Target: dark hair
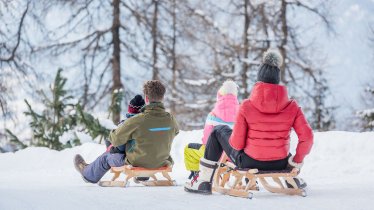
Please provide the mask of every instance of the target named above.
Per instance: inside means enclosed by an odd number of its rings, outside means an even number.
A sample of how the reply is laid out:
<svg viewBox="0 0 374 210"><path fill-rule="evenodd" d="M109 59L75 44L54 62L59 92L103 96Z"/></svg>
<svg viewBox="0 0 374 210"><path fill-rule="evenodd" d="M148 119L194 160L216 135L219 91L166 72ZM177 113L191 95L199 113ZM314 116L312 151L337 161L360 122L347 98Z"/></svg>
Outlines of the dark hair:
<svg viewBox="0 0 374 210"><path fill-rule="evenodd" d="M159 81L157 80L149 80L151 81L146 81L143 86L143 89L144 95L148 97L149 102L160 102L163 100L165 92L166 92L165 86Z"/></svg>
<svg viewBox="0 0 374 210"><path fill-rule="evenodd" d="M280 82L280 70L278 67L269 65L265 63L260 66L260 69L257 76L257 80L260 81L267 83L275 84L279 84Z"/></svg>

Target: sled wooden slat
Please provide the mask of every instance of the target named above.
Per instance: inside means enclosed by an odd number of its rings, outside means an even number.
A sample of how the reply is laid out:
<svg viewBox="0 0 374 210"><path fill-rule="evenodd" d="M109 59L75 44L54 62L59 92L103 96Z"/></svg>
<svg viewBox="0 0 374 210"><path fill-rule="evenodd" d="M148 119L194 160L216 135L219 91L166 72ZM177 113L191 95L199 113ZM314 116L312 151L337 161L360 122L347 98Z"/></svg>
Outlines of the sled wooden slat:
<svg viewBox="0 0 374 210"><path fill-rule="evenodd" d="M236 197L248 198L251 199L253 197L253 193L248 191L240 190L230 189L219 187L218 188L214 188L215 191L225 195L228 195Z"/></svg>
<svg viewBox="0 0 374 210"><path fill-rule="evenodd" d="M145 181L139 182L142 184L146 186L174 186L176 185L175 181L163 180L158 180L156 181Z"/></svg>
<svg viewBox="0 0 374 210"><path fill-rule="evenodd" d="M136 181L134 182L139 183L145 186L176 186L176 181L172 180L169 174L172 170L172 168L167 166L159 168L151 169L144 168L140 167L134 167L130 165L124 165L126 166L118 167L112 167L110 171L113 173L113 177L112 177L111 181L101 181L99 182L99 186L106 187L124 187L128 186L129 181L131 178L140 177L149 177L154 180L144 181ZM125 174L125 180L123 181L116 181L119 177L121 173ZM159 172L166 180L158 180L156 176Z"/></svg>
<svg viewBox="0 0 374 210"><path fill-rule="evenodd" d="M265 171L254 169L239 169L235 164L226 161L228 156L223 155L221 159L218 167L215 172L213 184L213 190L219 193L239 197L248 198L252 198L253 193L250 191L258 191L259 187L257 183L260 182L263 187L268 191L274 193L278 193L290 195L297 195L305 197L306 193L305 189L300 189L297 185L293 178L298 175L298 169L295 168L278 171ZM282 179L288 182L293 188L289 188L284 184L282 183ZM275 186L271 185L266 179L270 179L277 185ZM247 182L243 182L243 178L247 178ZM230 186L230 179L232 179L231 183L234 183Z"/></svg>
<svg viewBox="0 0 374 210"><path fill-rule="evenodd" d="M126 187L126 185L124 181L100 181L99 184L99 186L104 187Z"/></svg>

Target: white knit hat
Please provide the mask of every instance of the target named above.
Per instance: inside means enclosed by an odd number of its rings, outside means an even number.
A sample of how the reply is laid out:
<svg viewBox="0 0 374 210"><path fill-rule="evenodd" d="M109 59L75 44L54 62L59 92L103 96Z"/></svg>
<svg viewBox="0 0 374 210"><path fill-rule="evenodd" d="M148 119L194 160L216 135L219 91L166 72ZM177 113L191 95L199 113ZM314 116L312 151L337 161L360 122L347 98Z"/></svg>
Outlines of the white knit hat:
<svg viewBox="0 0 374 210"><path fill-rule="evenodd" d="M223 95L232 94L236 96L238 95L238 86L234 81L228 80L224 82L220 88L218 92L219 94L223 96Z"/></svg>

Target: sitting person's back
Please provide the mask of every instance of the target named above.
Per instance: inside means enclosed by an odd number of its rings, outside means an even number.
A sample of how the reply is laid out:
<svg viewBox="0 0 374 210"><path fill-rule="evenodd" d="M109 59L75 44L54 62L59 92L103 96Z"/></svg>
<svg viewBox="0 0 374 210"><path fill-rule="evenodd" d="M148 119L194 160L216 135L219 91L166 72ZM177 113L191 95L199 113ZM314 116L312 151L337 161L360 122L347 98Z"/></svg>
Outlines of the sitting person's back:
<svg viewBox="0 0 374 210"><path fill-rule="evenodd" d="M202 140L202 144L198 143L191 143L186 146L184 150L184 160L186 168L190 173L189 180L199 171L199 163L204 154L206 144L211 133L215 126L222 125L226 125L232 128L234 124L236 114L239 109L239 103L237 98L238 92L238 85L233 81L228 80L224 82L217 92L217 99L215 105L213 109L208 115L206 119L203 134Z"/></svg>
<svg viewBox="0 0 374 210"><path fill-rule="evenodd" d="M162 103L164 96L166 90L162 83L156 80L145 82L143 89L146 105L140 114L128 119L116 129L110 133L110 141L114 147L125 145L126 149L126 154L106 152L97 158L94 162L87 164L81 155L75 155L74 162L75 167L85 181L92 183L97 183L111 167L119 167L128 164L139 167L150 168L158 168L167 165L174 164L170 156L171 146L173 139L179 132L177 123L174 117L170 114L166 112ZM131 145L127 144L131 141Z"/></svg>
<svg viewBox="0 0 374 210"><path fill-rule="evenodd" d="M135 141L131 151L126 151L126 163L134 166L138 166L148 168L157 168L163 166L172 164L172 160L170 156L172 141L178 132L178 127L174 117L170 113L166 112L162 102L151 102L143 108L142 113L139 114L125 121L126 122L113 132L110 134L110 139L114 147L115 146L125 144L128 140L132 139Z"/></svg>
<svg viewBox="0 0 374 210"><path fill-rule="evenodd" d="M246 154L256 160L267 161L277 160L286 158L289 153L291 128L294 128L299 138L299 142L294 161L301 162L312 146L313 134L300 108L295 100L289 100L286 86L261 82L257 82L253 88L250 97L243 102L240 108L238 119L236 126L230 139L230 143L234 149L239 150L244 149Z"/></svg>
<svg viewBox="0 0 374 210"><path fill-rule="evenodd" d="M299 137L295 156L291 157L288 162L294 165L302 163L304 158L311 150L313 143L313 133L301 109L295 101L288 98L287 87L279 85L280 81L279 71L282 61L282 57L275 52L271 51L264 55L264 63L260 68L258 75L258 81L252 89L250 97L241 104L234 128L229 143L236 150L243 150L248 157L258 161L275 161L288 158L290 146L290 134L293 127ZM252 165L244 162L242 166Z"/></svg>

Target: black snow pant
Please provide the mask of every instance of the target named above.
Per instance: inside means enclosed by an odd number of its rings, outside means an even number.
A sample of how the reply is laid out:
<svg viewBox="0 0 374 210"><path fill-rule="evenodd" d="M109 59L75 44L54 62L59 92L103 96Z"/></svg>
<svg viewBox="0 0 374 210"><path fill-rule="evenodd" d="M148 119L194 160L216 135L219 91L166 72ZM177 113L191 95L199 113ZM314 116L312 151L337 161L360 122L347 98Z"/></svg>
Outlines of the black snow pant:
<svg viewBox="0 0 374 210"><path fill-rule="evenodd" d="M283 159L272 161L262 161L256 160L250 157L242 150L238 151L231 147L229 141L232 131L232 129L225 125L217 125L213 130L208 139L206 146L204 157L205 159L213 161L218 161L221 156L223 151L227 154L234 164L240 168L256 168L260 170L282 170L287 168L288 162L288 158L291 154L287 157Z"/></svg>

